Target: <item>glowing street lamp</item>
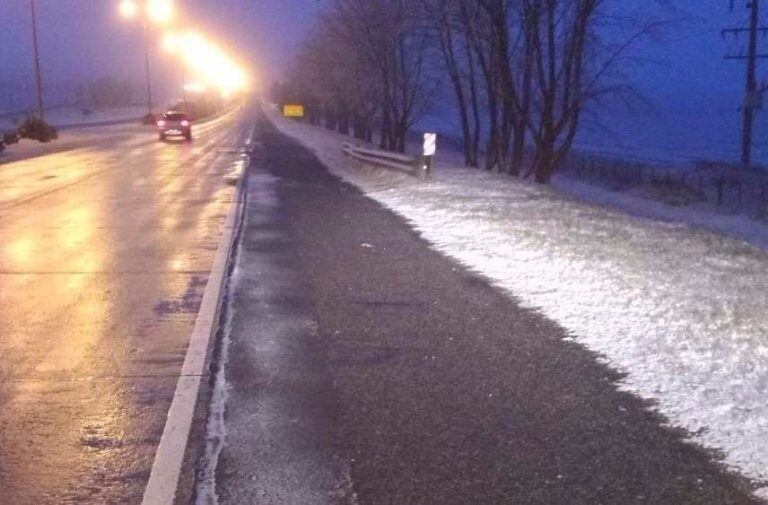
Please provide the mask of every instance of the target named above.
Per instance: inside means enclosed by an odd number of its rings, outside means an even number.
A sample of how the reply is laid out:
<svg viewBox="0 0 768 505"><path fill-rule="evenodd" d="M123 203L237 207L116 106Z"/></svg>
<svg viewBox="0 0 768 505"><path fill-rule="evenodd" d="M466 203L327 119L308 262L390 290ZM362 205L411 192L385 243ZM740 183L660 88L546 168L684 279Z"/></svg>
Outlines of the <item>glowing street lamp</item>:
<svg viewBox="0 0 768 505"><path fill-rule="evenodd" d="M181 41L179 36L174 33L167 33L164 37L162 43L162 47L166 52L170 54L174 54L178 52L180 48Z"/></svg>
<svg viewBox="0 0 768 505"><path fill-rule="evenodd" d="M179 54L188 67L205 83L218 90L225 98L235 92L244 90L248 84L248 79L245 73L227 54L216 45L198 33L191 32L179 35L175 34L167 36L164 42L164 46L167 51Z"/></svg>
<svg viewBox="0 0 768 505"><path fill-rule="evenodd" d="M119 12L122 17L128 19L136 18L140 14L151 22L162 25L166 25L173 21L175 14L174 4L172 0L147 0L140 6L136 0L122 0L119 5Z"/></svg>
<svg viewBox="0 0 768 505"><path fill-rule="evenodd" d="M119 10L120 14L123 18L130 19L135 18L138 14L138 6L134 0L122 0L119 5Z"/></svg>
<svg viewBox="0 0 768 505"><path fill-rule="evenodd" d="M172 0L147 0L146 9L147 17L153 22L157 24L167 25L174 19L174 6Z"/></svg>

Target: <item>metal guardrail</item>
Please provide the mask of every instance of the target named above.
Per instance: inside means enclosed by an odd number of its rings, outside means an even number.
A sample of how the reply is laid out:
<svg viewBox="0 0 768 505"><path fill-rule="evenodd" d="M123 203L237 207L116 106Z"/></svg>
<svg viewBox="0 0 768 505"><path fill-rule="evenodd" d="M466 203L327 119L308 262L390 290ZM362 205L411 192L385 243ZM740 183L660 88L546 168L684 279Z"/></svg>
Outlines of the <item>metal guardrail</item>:
<svg viewBox="0 0 768 505"><path fill-rule="evenodd" d="M415 158L404 155L399 153L363 148L350 144L345 144L343 148L344 154L361 162L403 172L422 179L428 177L430 172L429 166L421 157Z"/></svg>

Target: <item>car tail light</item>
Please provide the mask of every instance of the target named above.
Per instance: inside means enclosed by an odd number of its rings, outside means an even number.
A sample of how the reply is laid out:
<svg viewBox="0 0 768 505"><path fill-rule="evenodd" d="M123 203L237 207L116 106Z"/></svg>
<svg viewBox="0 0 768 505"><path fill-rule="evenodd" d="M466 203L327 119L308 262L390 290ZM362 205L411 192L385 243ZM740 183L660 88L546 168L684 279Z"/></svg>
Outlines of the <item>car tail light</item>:
<svg viewBox="0 0 768 505"><path fill-rule="evenodd" d="M188 120L184 120L182 121L181 122L181 126L186 127L188 127L190 124Z"/></svg>
<svg viewBox="0 0 768 505"><path fill-rule="evenodd" d="M163 120L161 120L157 122L157 126L161 127L165 126L165 121Z"/></svg>

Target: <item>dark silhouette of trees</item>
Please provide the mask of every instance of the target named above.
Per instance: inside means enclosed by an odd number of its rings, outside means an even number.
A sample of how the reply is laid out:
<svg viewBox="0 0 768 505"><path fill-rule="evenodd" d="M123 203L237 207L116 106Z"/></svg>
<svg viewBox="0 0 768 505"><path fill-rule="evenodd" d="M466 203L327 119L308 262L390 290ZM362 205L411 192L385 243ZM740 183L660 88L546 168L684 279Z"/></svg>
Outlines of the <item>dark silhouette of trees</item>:
<svg viewBox="0 0 768 505"><path fill-rule="evenodd" d="M312 33L303 46L288 77L289 94L299 97L316 112L309 117L315 122L320 116L328 127L371 141L376 122L380 131L380 147L404 152L408 132L427 110L434 88L428 79L429 66L427 56L431 42L429 34L418 28L418 19L414 16L416 0L336 0L319 19Z"/></svg>
<svg viewBox="0 0 768 505"><path fill-rule="evenodd" d="M136 90L136 86L131 81L118 79L113 77L104 76L95 79L87 83L82 83L77 86L74 93L74 102L79 106L85 106L98 108L130 105L134 103L137 95Z"/></svg>
<svg viewBox="0 0 768 505"><path fill-rule="evenodd" d="M318 122L321 115L328 127L347 133L352 129L357 137L372 141L374 125L380 130L379 145L383 148L404 152L408 131L428 110L436 85L448 86L454 95L461 128L466 166L478 167L485 147L485 168L545 183L567 156L575 140L583 113L595 99L609 92L625 92L627 87L611 81L612 72L622 61L621 55L636 41L653 30L659 23L636 23L622 33L620 40L603 41L600 32L616 18L605 13L613 0L333 0L304 46L289 77L290 86L316 114L310 114L309 121Z"/></svg>

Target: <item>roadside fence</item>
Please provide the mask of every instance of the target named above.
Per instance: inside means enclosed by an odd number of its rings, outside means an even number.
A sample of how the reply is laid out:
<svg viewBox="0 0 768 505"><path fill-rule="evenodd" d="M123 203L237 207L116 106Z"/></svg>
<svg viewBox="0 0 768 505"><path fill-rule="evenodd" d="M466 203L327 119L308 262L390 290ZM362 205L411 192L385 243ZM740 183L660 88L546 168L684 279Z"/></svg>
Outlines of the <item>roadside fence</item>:
<svg viewBox="0 0 768 505"><path fill-rule="evenodd" d="M650 164L634 163L574 155L563 171L578 179L597 183L617 191L640 190L647 189L660 199L673 205L686 205L698 202L707 202L727 212L750 214L761 219L768 219L768 173L754 169L742 170L734 167L702 164L688 167L667 167Z"/></svg>

